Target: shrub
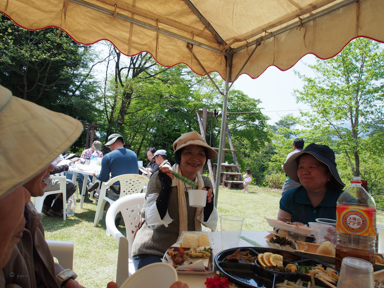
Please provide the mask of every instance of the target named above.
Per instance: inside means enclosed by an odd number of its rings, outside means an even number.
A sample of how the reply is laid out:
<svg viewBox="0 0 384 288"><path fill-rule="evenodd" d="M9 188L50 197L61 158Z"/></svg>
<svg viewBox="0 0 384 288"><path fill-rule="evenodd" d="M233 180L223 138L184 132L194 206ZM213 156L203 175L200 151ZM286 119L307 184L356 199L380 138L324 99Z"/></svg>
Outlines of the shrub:
<svg viewBox="0 0 384 288"><path fill-rule="evenodd" d="M286 178L285 174L283 173L272 173L274 174L270 174L265 177L265 181L267 182L267 186L271 188L281 189L283 185Z"/></svg>

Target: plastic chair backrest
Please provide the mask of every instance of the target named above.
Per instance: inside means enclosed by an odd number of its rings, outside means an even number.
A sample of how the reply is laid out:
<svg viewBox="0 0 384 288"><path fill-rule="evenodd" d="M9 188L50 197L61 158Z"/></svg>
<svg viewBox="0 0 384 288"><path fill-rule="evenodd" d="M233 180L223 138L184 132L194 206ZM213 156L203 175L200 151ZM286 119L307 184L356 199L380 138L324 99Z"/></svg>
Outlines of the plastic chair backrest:
<svg viewBox="0 0 384 288"><path fill-rule="evenodd" d="M47 243L50 249L53 256L54 257L58 259L59 263L63 268L72 270L73 266L74 246L74 242L68 241L46 240Z"/></svg>
<svg viewBox="0 0 384 288"><path fill-rule="evenodd" d="M143 193L138 193L134 194L128 195L121 197L112 204L107 211L106 222L107 235L112 235L118 242L120 237L125 237L117 228L115 224L115 219L116 215L120 212L123 216L124 222L126 229L126 237L129 242L129 248L131 248L135 231L141 221L140 214L141 211L144 206L145 194Z"/></svg>
<svg viewBox="0 0 384 288"><path fill-rule="evenodd" d="M47 191L46 190L43 196L35 197L33 197L33 202L37 211L40 213L42 213L43 204L46 196L53 194L63 193L63 220L66 220L66 202L67 204L66 197L66 178L67 177L63 176L50 175L50 179L55 179L60 181L60 186L59 190Z"/></svg>
<svg viewBox="0 0 384 288"><path fill-rule="evenodd" d="M120 198L129 195L139 193L145 190L147 183L148 185L149 179L146 177L141 175L135 174L122 174L124 175L117 176L107 181L102 183L99 195L98 206L97 204L96 212L94 220L94 226L96 227L103 216L104 207L107 201L112 205L115 201L111 199L106 196L106 189L118 181L120 184Z"/></svg>
<svg viewBox="0 0 384 288"><path fill-rule="evenodd" d="M129 275L129 268L128 264L131 253L131 249L133 241L134 233L141 220L140 213L144 206L145 194L143 193L137 193L122 197L115 201L108 209L106 217L106 231L107 235L112 235L119 243L118 260L117 264L116 283L120 286ZM126 231L126 237L118 230L115 224L116 215L120 212L122 215L125 223Z"/></svg>
<svg viewBox="0 0 384 288"><path fill-rule="evenodd" d="M149 178L141 175L133 174L126 174L125 177L121 177L121 179L119 179L120 185L120 197L121 197L132 194L139 193L143 190L143 187L147 185L149 181ZM116 179L120 177L121 176L118 176L113 179Z"/></svg>

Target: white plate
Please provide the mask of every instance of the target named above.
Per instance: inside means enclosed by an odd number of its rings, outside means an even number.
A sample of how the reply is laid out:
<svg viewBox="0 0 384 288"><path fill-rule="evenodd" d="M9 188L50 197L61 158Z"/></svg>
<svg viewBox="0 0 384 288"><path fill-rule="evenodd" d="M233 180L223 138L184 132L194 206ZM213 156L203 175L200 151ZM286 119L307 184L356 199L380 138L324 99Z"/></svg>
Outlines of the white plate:
<svg viewBox="0 0 384 288"><path fill-rule="evenodd" d="M153 263L142 268L137 271L133 274L124 282L120 288L129 288L146 287L169 288L172 284L178 280L177 272L171 265L163 263Z"/></svg>
<svg viewBox="0 0 384 288"><path fill-rule="evenodd" d="M300 235L304 236L315 235L313 234L317 231L316 229L312 229L308 227L302 226L297 226L290 224L277 220L269 218L265 218L270 226L275 228L284 230Z"/></svg>

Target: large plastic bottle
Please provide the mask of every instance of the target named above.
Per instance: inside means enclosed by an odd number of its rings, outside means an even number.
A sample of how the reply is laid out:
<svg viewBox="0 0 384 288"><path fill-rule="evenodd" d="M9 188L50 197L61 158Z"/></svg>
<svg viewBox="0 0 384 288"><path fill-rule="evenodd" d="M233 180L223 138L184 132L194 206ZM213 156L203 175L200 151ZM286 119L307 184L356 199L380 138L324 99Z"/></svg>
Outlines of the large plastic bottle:
<svg viewBox="0 0 384 288"><path fill-rule="evenodd" d="M98 162L98 155L96 151L94 151L91 155L91 165L97 166Z"/></svg>
<svg viewBox="0 0 384 288"><path fill-rule="evenodd" d="M374 265L376 232L376 205L374 200L370 194L361 186L361 177L353 177L349 188L341 194L337 202L337 219L336 232L337 236L335 265L336 269L340 269L342 258L349 256L360 258L369 261Z"/></svg>

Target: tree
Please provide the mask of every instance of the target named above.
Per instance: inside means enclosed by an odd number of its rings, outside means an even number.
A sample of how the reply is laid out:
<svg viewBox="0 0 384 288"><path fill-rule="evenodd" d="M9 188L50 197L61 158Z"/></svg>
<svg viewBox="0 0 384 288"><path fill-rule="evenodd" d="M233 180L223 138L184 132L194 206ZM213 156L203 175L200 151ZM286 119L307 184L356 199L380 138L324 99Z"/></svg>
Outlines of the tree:
<svg viewBox="0 0 384 288"><path fill-rule="evenodd" d="M97 84L93 78L92 71L96 64L93 59L92 47L81 45L73 41L69 36L55 28L50 28L38 31L28 31L17 26L4 15L0 15L0 33L2 40L0 44L0 84L11 90L15 96L31 101L54 111L61 112L88 123L96 122L99 116L99 111L94 105L98 99Z"/></svg>
<svg viewBox="0 0 384 288"><path fill-rule="evenodd" d="M358 177L361 173L362 155L366 150L365 141L373 127L383 126L383 111L382 107L384 98L384 50L378 43L362 38L353 41L338 55L331 59L325 61L317 60L316 65L308 65L316 72L316 77L312 78L296 73L305 83L302 91L296 90L295 94L298 102L306 103L312 108L312 112L302 112L306 126L310 128L309 137L319 142L333 146L337 152L343 153L352 174ZM384 140L381 133L369 136L382 144ZM382 154L382 151L375 151L375 155Z"/></svg>

